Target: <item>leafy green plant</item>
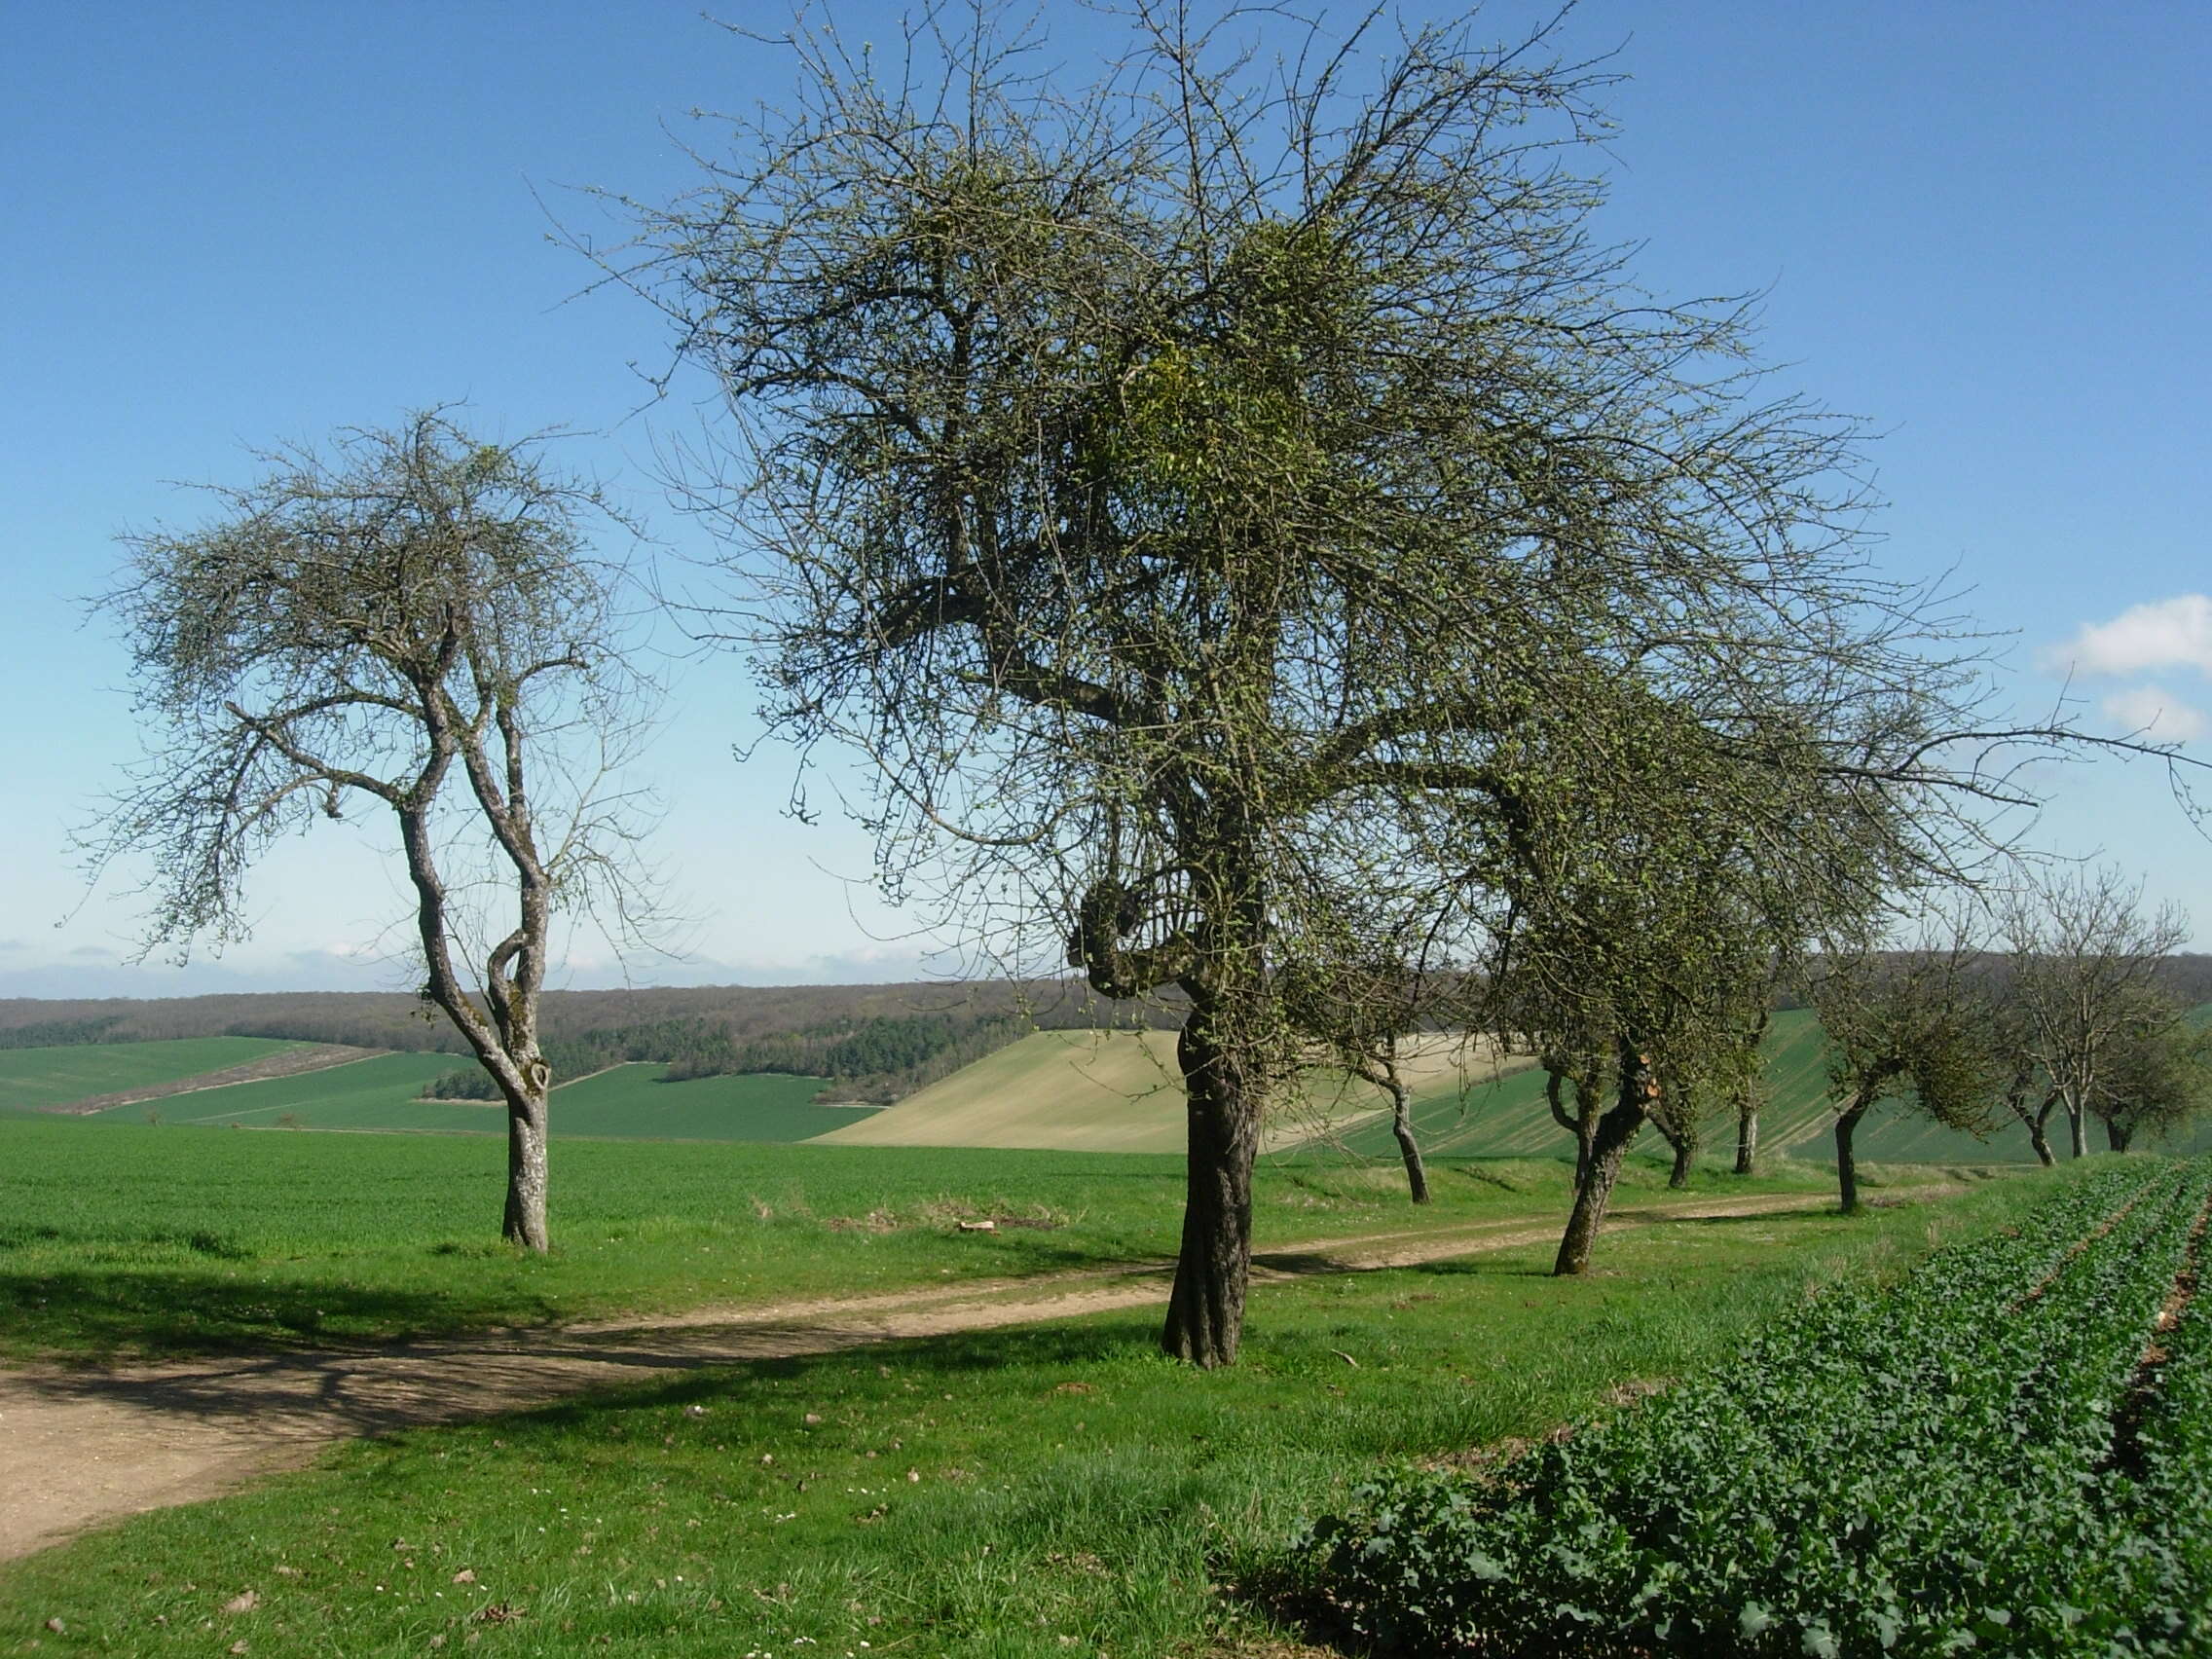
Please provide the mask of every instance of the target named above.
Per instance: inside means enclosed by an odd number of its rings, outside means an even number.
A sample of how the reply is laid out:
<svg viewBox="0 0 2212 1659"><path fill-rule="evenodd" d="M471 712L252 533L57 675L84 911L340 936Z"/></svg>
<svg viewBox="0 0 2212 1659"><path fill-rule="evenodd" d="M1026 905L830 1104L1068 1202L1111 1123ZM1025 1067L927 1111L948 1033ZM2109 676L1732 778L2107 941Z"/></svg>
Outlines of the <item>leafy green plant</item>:
<svg viewBox="0 0 2212 1659"><path fill-rule="evenodd" d="M2135 1532L2113 1525L2107 1496L2117 1411L2212 1189L2212 1163L2106 1166L2072 1184L2016 1233L1941 1253L1894 1290L1846 1285L1817 1298L1720 1370L1605 1423L1589 1425L1482 1480L1424 1474L1378 1482L1299 1541L1313 1585L1358 1631L1399 1650L1557 1653L1645 1648L1751 1654L1952 1653L1998 1644L2004 1652L2107 1653L2130 1624L2120 1598L2089 1605L2083 1563L2134 1549ZM2201 1526L2174 1559L2207 1548Z"/></svg>

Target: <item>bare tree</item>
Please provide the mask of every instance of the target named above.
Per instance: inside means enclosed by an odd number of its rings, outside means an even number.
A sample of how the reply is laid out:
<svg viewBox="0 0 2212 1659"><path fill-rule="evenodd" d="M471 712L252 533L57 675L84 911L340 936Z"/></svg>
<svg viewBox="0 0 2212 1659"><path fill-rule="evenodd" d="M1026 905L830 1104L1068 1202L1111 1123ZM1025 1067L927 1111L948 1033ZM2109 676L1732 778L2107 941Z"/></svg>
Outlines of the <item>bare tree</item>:
<svg viewBox="0 0 2212 1659"><path fill-rule="evenodd" d="M244 939L243 891L251 863L274 840L362 801L392 816L413 892L423 997L453 1022L498 1087L510 1124L504 1236L533 1251L546 1249L548 1066L540 1050L538 1012L555 914L595 902L620 925L635 917L630 802L604 788L639 715L644 682L628 660L612 568L594 559L584 530L608 512L596 487L545 468L532 444L483 443L433 410L391 429L346 432L327 456L303 449L261 457L271 470L253 486L213 491L225 511L203 529L127 535L128 572L98 607L122 624L148 748L110 815L79 836L93 875L127 854L152 859L146 950Z"/></svg>
<svg viewBox="0 0 2212 1659"><path fill-rule="evenodd" d="M1136 0L1125 57L1072 92L1016 43L937 11L897 51L852 58L827 34L794 37L791 103L733 126L734 150L673 204L629 204L634 240L586 254L663 308L682 357L717 375L726 403L685 474L698 505L722 515L746 600L714 626L763 646L770 719L802 747L834 739L866 757L886 884L933 887L968 929L1052 930L1101 993L1179 995L1190 1133L1186 1225L1162 1346L1203 1366L1235 1357L1250 1250L1250 1178L1262 1116L1296 1067L1302 1036L1280 1002L1285 967L1338 953L1355 916L1402 935L1442 893L1493 887L1470 854L1529 792L1500 756L1540 713L1552 741L1622 758L1616 797L1670 772L1646 708L1676 703L1700 748L1786 771L1813 754L1842 793L1886 825L1903 798L1983 778L1943 747L1972 679L1919 595L1880 582L1862 565L1851 423L1759 388L1741 302L1655 303L1589 230L1602 191L1574 163L1602 133L1601 72L1552 61L1544 35L1482 49L1471 16L1391 40L1378 13L1338 38L1266 12L1291 58L1263 64L1248 51L1255 15ZM1816 876L1788 840L1794 818L1736 792L1760 817L1731 843ZM1462 962L1488 947L1472 925L1440 942Z"/></svg>
<svg viewBox="0 0 2212 1659"><path fill-rule="evenodd" d="M1999 926L2009 952L2006 995L2026 1076L2011 1092L2014 1108L2046 1143L2039 1149L2048 1162L2047 1139L2041 1133L2054 1104L2066 1113L2072 1157L2086 1156L2088 1120L2103 1091L2106 1071L2128 1035L2167 956L2188 938L2188 919L2172 905L2145 914L2142 888L2111 866L2093 870L2065 866L2033 874L2002 903ZM2035 1109L2022 1110L2040 1075L2044 1090Z"/></svg>

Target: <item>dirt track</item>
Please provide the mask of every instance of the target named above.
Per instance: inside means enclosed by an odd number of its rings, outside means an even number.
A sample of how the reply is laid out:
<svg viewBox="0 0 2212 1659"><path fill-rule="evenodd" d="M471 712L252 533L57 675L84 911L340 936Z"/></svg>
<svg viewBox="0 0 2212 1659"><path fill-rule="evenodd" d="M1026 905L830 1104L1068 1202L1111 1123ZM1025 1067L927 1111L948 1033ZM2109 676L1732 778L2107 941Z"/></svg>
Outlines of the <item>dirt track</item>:
<svg viewBox="0 0 2212 1659"><path fill-rule="evenodd" d="M1019 1279L975 1282L834 1301L702 1309L676 1318L496 1332L460 1339L337 1350L287 1352L111 1368L38 1367L0 1371L0 1562L27 1554L114 1518L219 1494L271 1472L301 1465L337 1439L495 1414L693 1367L820 1353L877 1342L1043 1321L1164 1302L1169 1267L1150 1264ZM1382 1233L1264 1252L1255 1259L1255 1285L1313 1274L1407 1266L1555 1239L1559 1224L1519 1221ZM1651 1203L1615 1211L1608 1232L1649 1223L1818 1208L1833 1201L1824 1194Z"/></svg>

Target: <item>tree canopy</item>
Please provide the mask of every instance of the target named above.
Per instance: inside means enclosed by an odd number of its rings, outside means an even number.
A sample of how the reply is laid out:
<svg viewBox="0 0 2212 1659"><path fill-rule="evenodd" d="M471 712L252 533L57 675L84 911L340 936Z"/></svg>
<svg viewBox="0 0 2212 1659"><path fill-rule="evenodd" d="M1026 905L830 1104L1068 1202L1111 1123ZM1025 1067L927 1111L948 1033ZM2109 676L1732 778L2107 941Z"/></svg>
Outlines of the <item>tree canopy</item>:
<svg viewBox="0 0 2212 1659"><path fill-rule="evenodd" d="M346 432L326 455L302 449L262 458L270 470L253 486L213 491L224 511L201 529L130 535L128 571L101 604L127 639L147 751L109 816L82 836L94 872L129 855L151 861L147 949L237 940L248 932L244 888L252 862L276 840L363 803L391 813L413 890L423 999L451 1019L507 1103L511 1134L505 1235L545 1249L546 1099L552 1077L539 1044L538 1010L555 912L595 903L618 926L637 918L631 802L606 787L635 726L644 682L631 655L614 568L593 552L585 530L608 515L597 488L545 466L533 444L486 443L432 410L390 429Z"/></svg>
<svg viewBox="0 0 2212 1659"><path fill-rule="evenodd" d="M1856 424L1770 387L1757 368L1748 302L1654 299L1593 231L1604 72L1557 60L1545 35L1486 47L1473 16L1395 36L1377 14L1337 36L1267 15L1283 58L1255 55L1245 16L1138 0L1124 57L1088 85L1068 86L1021 42L933 13L896 54L851 56L828 34L795 36L793 100L734 127L690 196L631 205L636 240L592 255L664 309L680 356L713 372L724 402L689 485L729 533L745 634L763 648L769 716L801 747L835 740L866 757L886 883L934 891L972 932L1031 952L1044 932L1109 996L1177 987L1190 1010L1179 1050L1191 1104L1190 1211L1164 1346L1205 1365L1235 1358L1249 1248L1249 1177L1259 1117L1307 1041L1280 995L1294 969L1344 985L1379 959L1374 940L1421 937L1467 963L1491 946L1501 893L1523 916L1551 875L1513 839L1516 814L1576 815L1561 769L1604 792L1602 818L1651 844L1685 846L1729 814L1732 871L1830 896L1948 866L1963 829L1945 799L2005 787L1941 741L1971 722L1973 680L1925 595L1882 580L1863 563ZM1693 867L1681 861L1610 871L1611 892Z"/></svg>

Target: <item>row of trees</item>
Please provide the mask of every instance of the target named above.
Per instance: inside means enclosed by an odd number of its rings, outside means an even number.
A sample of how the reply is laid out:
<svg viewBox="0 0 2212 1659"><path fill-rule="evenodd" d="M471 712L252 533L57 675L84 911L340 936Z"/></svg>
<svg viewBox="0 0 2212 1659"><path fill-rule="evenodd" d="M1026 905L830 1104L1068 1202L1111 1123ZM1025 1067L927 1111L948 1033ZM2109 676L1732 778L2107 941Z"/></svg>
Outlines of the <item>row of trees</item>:
<svg viewBox="0 0 2212 1659"><path fill-rule="evenodd" d="M709 628L751 651L777 733L861 756L885 884L1026 968L1062 957L1102 996L1175 1007L1190 1128L1186 1220L1162 1346L1200 1366L1235 1358L1251 1250L1251 1181L1262 1117L1316 1053L1390 1070L1408 1001L1440 975L1495 988L1497 1020L1554 1061L1585 1164L1560 1265L1582 1266L1627 1146L1646 1121L1686 1135L1689 1098L1738 1092L1778 976L1872 941L1898 897L1965 875L1990 846L1984 812L2021 799L2007 757L2060 734L1985 720L1974 664L1936 599L1867 567L1855 423L1767 387L1741 300L1656 300L1594 233L1604 72L1555 60L1544 35L1487 48L1468 18L1394 37L1374 14L1339 37L1266 12L1281 59L1256 57L1245 15L1134 0L1127 55L1088 86L1063 86L1024 41L932 12L886 60L798 34L792 103L738 125L686 198L615 204L624 236L576 245L671 323L676 362L710 374L722 397L679 485L725 536L736 600ZM119 612L159 746L96 850L155 853L157 942L235 932L241 871L267 838L357 798L395 818L416 893L425 998L453 1019L506 1101L513 1129L508 1236L543 1248L545 1062L536 1016L554 911L595 897L624 917L623 816L601 791L636 682L616 586L578 527L604 503L523 446L483 445L435 413L280 464L209 529L138 537ZM473 1001L459 949L456 865L496 879L509 914L478 943Z"/></svg>
<svg viewBox="0 0 2212 1659"><path fill-rule="evenodd" d="M2160 980L2167 955L2188 930L2177 910L2144 913L2139 893L2117 870L2046 873L1999 902L1985 941L1962 926L1941 945L1885 958L1859 958L1822 964L1808 991L1831 1043L1836 1152L1844 1209L1857 1207L1854 1135L1868 1112L1884 1099L1901 1098L1941 1124L1984 1135L2009 1122L2023 1126L2040 1161L2054 1162L2049 1125L2062 1114L2072 1157L2085 1156L2092 1123L2101 1125L2110 1151L2126 1151L2140 1133L2165 1134L2212 1105L2212 1032L2191 1018L2192 1003Z"/></svg>

